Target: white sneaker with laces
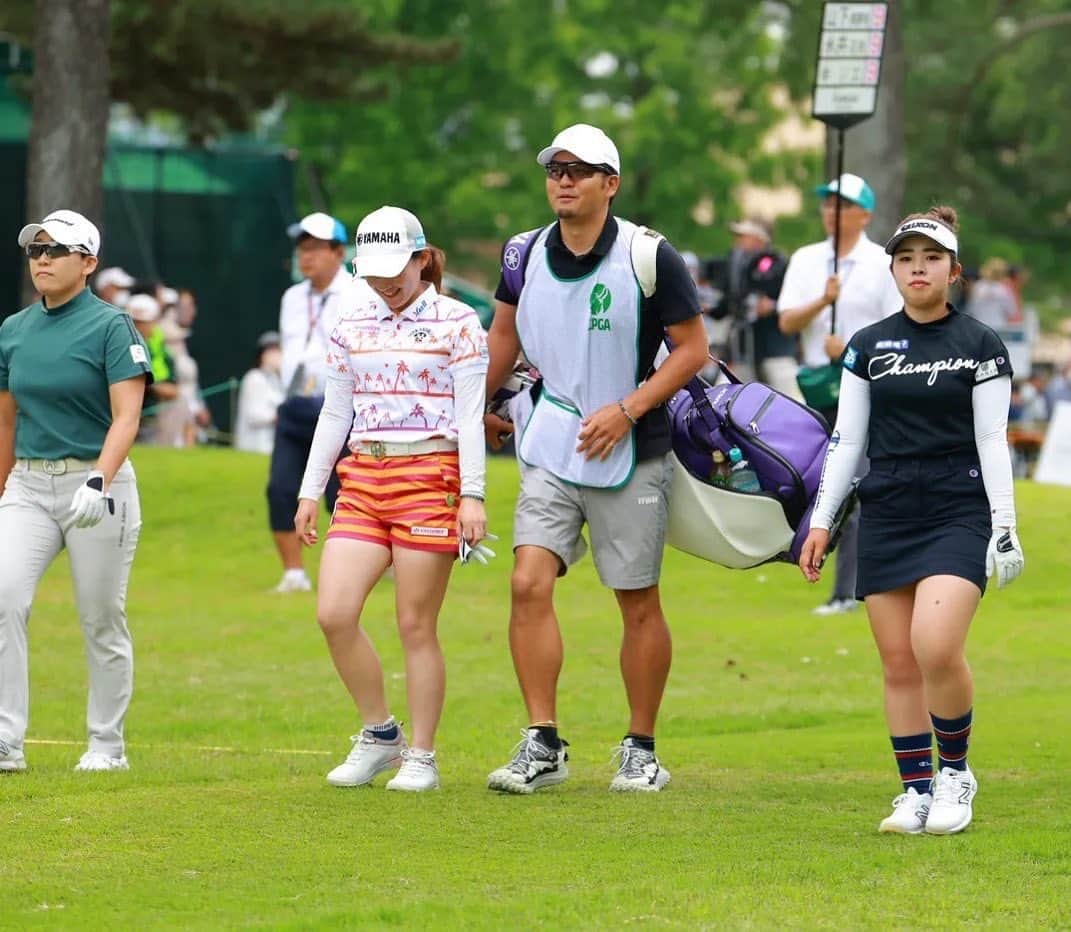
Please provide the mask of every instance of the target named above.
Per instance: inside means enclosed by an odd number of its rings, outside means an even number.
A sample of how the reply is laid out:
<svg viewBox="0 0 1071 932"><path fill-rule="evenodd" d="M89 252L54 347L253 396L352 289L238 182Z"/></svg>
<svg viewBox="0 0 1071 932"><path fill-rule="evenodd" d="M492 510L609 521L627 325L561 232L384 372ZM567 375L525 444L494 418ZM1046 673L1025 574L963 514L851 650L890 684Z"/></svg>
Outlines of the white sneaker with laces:
<svg viewBox="0 0 1071 932"><path fill-rule="evenodd" d="M920 794L912 787L893 800L893 812L879 824L879 833L920 834L924 831L933 798L930 793Z"/></svg>
<svg viewBox="0 0 1071 932"><path fill-rule="evenodd" d="M543 787L562 783L567 779L569 771L567 766L568 756L566 749L568 743L563 740L559 749L553 750L541 741L537 728L521 729L522 739L514 749L514 756L510 762L492 772L488 778L488 788L495 790L517 794L530 794Z"/></svg>
<svg viewBox="0 0 1071 932"><path fill-rule="evenodd" d="M113 757L103 752L90 750L83 754L74 770L81 772L125 771L129 769L129 765L125 756Z"/></svg>
<svg viewBox="0 0 1071 932"><path fill-rule="evenodd" d="M670 782L670 773L662 767L655 753L642 748L627 738L615 749L612 760L618 760L618 770L610 785L610 791L622 791L659 792Z"/></svg>
<svg viewBox="0 0 1071 932"><path fill-rule="evenodd" d="M311 591L312 585L304 570L286 570L279 584L274 588L274 592L280 594Z"/></svg>
<svg viewBox="0 0 1071 932"><path fill-rule="evenodd" d="M967 827L973 819L972 802L978 788L977 780L969 769L959 771L945 766L935 777L933 787L933 802L925 826L925 832L940 835L958 833Z"/></svg>
<svg viewBox="0 0 1071 932"><path fill-rule="evenodd" d="M435 752L414 748L406 748L401 752L402 763L397 775L386 784L386 789L416 792L439 789L440 785Z"/></svg>
<svg viewBox="0 0 1071 932"><path fill-rule="evenodd" d="M829 616L846 613L853 611L858 607L859 603L854 599L847 598L843 599L832 598L827 602L814 608L812 613L819 616Z"/></svg>
<svg viewBox="0 0 1071 932"><path fill-rule="evenodd" d="M26 770L26 762L23 753L13 748L4 741L0 739L0 773L9 773L22 771Z"/></svg>
<svg viewBox="0 0 1071 932"><path fill-rule="evenodd" d="M354 743L351 751L343 763L334 768L326 777L328 784L339 787L353 787L370 783L377 774L400 767L407 745L399 726L398 736L391 742L376 737L370 729L364 729L358 734L350 737Z"/></svg>

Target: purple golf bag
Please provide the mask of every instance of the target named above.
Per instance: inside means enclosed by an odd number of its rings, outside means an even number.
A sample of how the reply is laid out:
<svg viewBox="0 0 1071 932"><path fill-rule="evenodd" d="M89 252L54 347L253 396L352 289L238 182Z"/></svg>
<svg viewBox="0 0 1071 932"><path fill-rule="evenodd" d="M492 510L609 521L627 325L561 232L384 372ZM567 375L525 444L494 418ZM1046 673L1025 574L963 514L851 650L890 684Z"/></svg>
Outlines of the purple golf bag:
<svg viewBox="0 0 1071 932"><path fill-rule="evenodd" d="M728 367L718 362L728 381L712 386L696 376L668 402L674 453L689 475L710 486L713 468L712 453L717 449L727 456L733 447L738 447L758 477L762 492L746 492L720 487L719 492L733 497L731 508L739 513L744 504L737 496L775 498L792 533L789 547L758 562L774 560L797 563L808 530L830 436L830 428L819 413L759 382L741 383ZM852 502L850 496L831 531L831 548L835 544L843 518ZM756 521L762 521L769 512L755 508Z"/></svg>

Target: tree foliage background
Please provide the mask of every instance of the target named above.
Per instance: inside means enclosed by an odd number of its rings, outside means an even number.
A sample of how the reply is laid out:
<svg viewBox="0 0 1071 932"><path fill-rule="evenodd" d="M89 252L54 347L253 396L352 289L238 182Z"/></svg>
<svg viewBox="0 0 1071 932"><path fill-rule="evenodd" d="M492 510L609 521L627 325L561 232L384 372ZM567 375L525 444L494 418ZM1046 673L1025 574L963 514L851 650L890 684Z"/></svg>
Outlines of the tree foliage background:
<svg viewBox="0 0 1071 932"><path fill-rule="evenodd" d="M821 7L816 0L480 0L111 0L110 94L146 117L162 111L179 117L192 144L211 144L227 134L262 125L265 108L284 114L270 138L300 151L303 207L330 209L351 223L384 202L403 203L424 218L430 237L451 251L452 265L492 277L499 244L507 234L546 221L543 180L533 155L562 126L581 119L604 126L620 144L625 178L617 207L623 215L658 227L680 245L707 254L729 247L725 223L738 214L743 184L801 191L796 214L779 218L778 240L787 249L820 235L810 191L825 175L821 151L771 144L771 130L796 116L805 128ZM895 0L904 48L903 133L889 137L889 165L902 137L908 166L903 210L946 201L961 209L965 261L973 264L994 253L1033 269L1033 295L1071 293L1071 179L1064 152L1071 130L1065 63L1071 16L1067 0ZM4 5L0 27L32 45L34 20L65 0ZM878 173L888 170L881 151L857 162L876 129L872 120L849 133L847 168Z"/></svg>
<svg viewBox="0 0 1071 932"><path fill-rule="evenodd" d="M291 101L286 136L320 172L333 208L351 218L382 202L407 203L426 219L430 235L470 256L481 243L545 221L543 182L532 156L562 126L579 118L602 125L618 140L624 163L620 213L657 226L682 245L705 253L729 246L724 223L736 214L738 185L798 185L803 192L800 215L780 218L778 239L789 248L820 235L809 190L823 178L822 160L811 152L762 145L770 128L787 117L774 91L783 86L804 115L813 77L821 6L816 0L764 3L723 0L673 0L657 5L637 0L489 0L477 6L463 0L364 0L369 23L423 37L453 37L461 46L457 59L447 64L396 69L381 100L360 106ZM903 113L907 171L903 213L941 201L960 209L965 263L976 264L996 253L1031 269L1035 297L1071 291L1071 172L1067 170L1064 140L1071 137L1064 49L1071 38L1071 10L1065 0L892 0L897 4L905 58ZM881 172L882 164L860 165L852 139L874 130L866 122L849 134L846 167Z"/></svg>

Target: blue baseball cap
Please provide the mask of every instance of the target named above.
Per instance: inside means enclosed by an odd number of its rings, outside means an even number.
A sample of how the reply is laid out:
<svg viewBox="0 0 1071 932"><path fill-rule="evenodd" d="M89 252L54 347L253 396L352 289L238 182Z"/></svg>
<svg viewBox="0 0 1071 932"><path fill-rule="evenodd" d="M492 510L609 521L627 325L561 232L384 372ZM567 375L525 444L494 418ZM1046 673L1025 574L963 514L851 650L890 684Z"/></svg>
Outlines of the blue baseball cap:
<svg viewBox="0 0 1071 932"><path fill-rule="evenodd" d="M340 244L348 244L348 235L345 225L339 220L323 212L315 212L306 216L300 221L288 227L287 232L290 237L296 240L303 235L307 235L317 239Z"/></svg>
<svg viewBox="0 0 1071 932"><path fill-rule="evenodd" d="M873 211L876 204L876 199L873 189L862 177L849 173L843 173L839 179L835 179L815 189L817 195L823 198L832 195L836 195L859 206L868 211Z"/></svg>

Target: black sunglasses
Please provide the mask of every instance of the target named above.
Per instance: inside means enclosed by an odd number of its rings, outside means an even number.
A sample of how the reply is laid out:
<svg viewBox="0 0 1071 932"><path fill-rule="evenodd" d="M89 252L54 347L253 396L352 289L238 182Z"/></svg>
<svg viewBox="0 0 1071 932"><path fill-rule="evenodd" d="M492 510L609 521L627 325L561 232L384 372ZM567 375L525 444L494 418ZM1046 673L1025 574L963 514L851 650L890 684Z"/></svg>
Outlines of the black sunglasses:
<svg viewBox="0 0 1071 932"><path fill-rule="evenodd" d="M607 165L596 165L580 161L551 161L545 165L546 175L553 180L560 181L562 177L567 175L573 181L588 179L598 173L612 174L612 170Z"/></svg>
<svg viewBox="0 0 1071 932"><path fill-rule="evenodd" d="M30 243L25 248L25 252L28 257L32 259L39 259L45 255L52 259L62 258L74 252L84 253L84 251L78 247L70 247L63 244L53 242L51 243Z"/></svg>

